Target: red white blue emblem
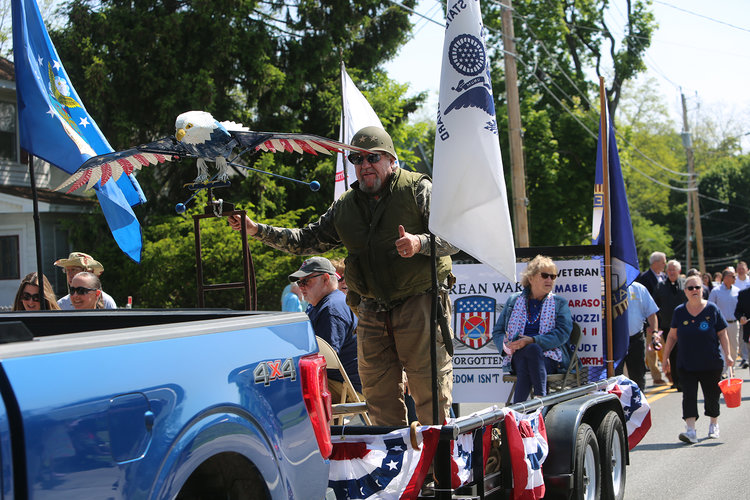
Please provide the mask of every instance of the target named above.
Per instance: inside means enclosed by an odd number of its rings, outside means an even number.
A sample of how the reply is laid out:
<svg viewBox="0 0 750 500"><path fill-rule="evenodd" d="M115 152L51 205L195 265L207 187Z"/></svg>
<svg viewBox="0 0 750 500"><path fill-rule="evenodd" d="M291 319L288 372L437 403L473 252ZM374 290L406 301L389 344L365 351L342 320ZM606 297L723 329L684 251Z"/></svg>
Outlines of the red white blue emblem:
<svg viewBox="0 0 750 500"><path fill-rule="evenodd" d="M457 334L458 340L467 346L473 349L479 349L488 343L491 339L491 333L495 320L496 299L484 296L468 296L456 300L454 304L455 313L454 320L454 330Z"/></svg>

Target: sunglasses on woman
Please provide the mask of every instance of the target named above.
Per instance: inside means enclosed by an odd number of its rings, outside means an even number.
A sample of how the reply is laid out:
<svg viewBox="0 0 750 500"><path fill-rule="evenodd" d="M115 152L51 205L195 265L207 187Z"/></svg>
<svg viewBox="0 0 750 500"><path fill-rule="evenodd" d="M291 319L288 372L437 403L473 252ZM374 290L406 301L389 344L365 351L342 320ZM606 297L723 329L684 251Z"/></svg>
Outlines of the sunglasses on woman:
<svg viewBox="0 0 750 500"><path fill-rule="evenodd" d="M85 287L75 287L71 286L70 289L70 294L73 295L73 294L84 295L90 292L95 291L97 290Z"/></svg>
<svg viewBox="0 0 750 500"><path fill-rule="evenodd" d="M40 302L40 295L38 294L30 294L26 292L22 293L21 299L25 301L29 301Z"/></svg>
<svg viewBox="0 0 750 500"><path fill-rule="evenodd" d="M558 275L556 274L541 272L540 275L543 279L550 279L554 280L556 279Z"/></svg>
<svg viewBox="0 0 750 500"><path fill-rule="evenodd" d="M701 290L702 288L702 286L687 286L685 287L687 291Z"/></svg>
<svg viewBox="0 0 750 500"><path fill-rule="evenodd" d="M348 159L352 164L357 165L361 165L365 158L362 154L356 153L352 153L348 155ZM382 156L383 155L375 153L371 153L365 156L369 163L372 164L379 162Z"/></svg>

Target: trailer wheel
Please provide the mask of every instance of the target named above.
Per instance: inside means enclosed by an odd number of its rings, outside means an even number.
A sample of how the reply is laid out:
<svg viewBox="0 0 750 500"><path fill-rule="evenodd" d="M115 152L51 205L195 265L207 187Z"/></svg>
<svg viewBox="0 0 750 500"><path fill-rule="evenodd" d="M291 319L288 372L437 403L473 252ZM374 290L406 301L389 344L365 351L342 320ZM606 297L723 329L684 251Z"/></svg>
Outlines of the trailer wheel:
<svg viewBox="0 0 750 500"><path fill-rule="evenodd" d="M579 426L576 436L574 469L574 485L573 498L577 500L599 500L601 491L600 484L600 454L596 436L590 425L583 423Z"/></svg>
<svg viewBox="0 0 750 500"><path fill-rule="evenodd" d="M597 431L597 438L601 454L602 498L609 500L623 500L626 478L626 442L624 428L617 412L611 411L606 414Z"/></svg>

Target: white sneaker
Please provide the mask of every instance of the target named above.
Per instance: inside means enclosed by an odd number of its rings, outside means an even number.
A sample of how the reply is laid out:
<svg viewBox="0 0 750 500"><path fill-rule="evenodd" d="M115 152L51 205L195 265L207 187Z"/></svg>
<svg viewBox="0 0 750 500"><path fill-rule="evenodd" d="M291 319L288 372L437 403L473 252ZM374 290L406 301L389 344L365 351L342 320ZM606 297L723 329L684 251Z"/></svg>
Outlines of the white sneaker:
<svg viewBox="0 0 750 500"><path fill-rule="evenodd" d="M684 442L689 444L693 444L697 443L697 437L696 430L687 428L686 431L679 434L679 439Z"/></svg>
<svg viewBox="0 0 750 500"><path fill-rule="evenodd" d="M709 427L708 434L708 438L711 438L716 439L720 437L720 432L718 423L716 424L710 424Z"/></svg>

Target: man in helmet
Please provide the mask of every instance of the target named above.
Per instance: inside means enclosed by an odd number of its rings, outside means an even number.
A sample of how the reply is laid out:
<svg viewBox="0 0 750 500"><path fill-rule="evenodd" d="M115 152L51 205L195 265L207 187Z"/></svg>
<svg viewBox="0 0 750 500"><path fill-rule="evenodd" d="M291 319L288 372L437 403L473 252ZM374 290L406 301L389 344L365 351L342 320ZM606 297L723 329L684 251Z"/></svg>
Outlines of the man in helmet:
<svg viewBox="0 0 750 500"><path fill-rule="evenodd" d="M440 424L449 416L452 386L452 362L443 339L453 339L449 330L450 312L447 283L451 270L450 255L458 249L437 237L437 268L440 291L441 334L437 338L438 394L439 422L433 422L430 354L431 268L428 228L431 182L427 176L399 169L396 164L397 157L390 134L378 127L364 127L353 136L351 144L369 153L353 152L347 157L355 166L357 181L317 221L298 229L280 228L257 223L247 218L244 222L249 235L272 247L294 254L320 254L342 245L347 249L345 277L348 286L347 303L354 308L359 318L357 333L359 372L370 416L375 425L397 426L407 424L404 401L405 377L411 394L415 401L418 419L423 424ZM240 230L242 222L238 215L228 218L233 229Z"/></svg>

